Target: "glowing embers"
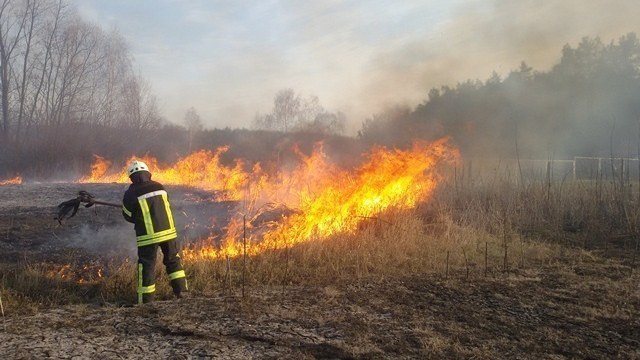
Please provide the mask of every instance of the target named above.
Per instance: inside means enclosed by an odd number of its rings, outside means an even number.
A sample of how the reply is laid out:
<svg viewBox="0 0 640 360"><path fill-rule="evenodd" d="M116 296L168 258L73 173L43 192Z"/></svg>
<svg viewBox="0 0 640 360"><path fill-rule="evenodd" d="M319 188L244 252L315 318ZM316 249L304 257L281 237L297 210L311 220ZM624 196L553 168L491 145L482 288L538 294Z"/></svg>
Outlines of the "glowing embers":
<svg viewBox="0 0 640 360"><path fill-rule="evenodd" d="M0 186L9 185L18 185L22 184L22 177L20 176L16 176L16 177L9 179L4 180L0 180Z"/></svg>
<svg viewBox="0 0 640 360"><path fill-rule="evenodd" d="M89 283L101 280L104 276L104 269L102 265L96 262L90 262L92 263L80 264L72 264L56 265L51 267L43 273L49 278L78 283Z"/></svg>

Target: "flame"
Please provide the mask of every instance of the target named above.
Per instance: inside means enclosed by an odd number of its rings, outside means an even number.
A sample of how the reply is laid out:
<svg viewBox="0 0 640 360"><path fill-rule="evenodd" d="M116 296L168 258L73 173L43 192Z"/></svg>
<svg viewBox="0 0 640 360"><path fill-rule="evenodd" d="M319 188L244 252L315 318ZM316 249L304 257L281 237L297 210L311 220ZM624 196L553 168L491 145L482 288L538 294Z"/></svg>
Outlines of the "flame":
<svg viewBox="0 0 640 360"><path fill-rule="evenodd" d="M415 207L419 202L428 200L440 179L437 163L456 161L459 156L457 149L450 147L446 138L432 143L417 142L408 150L374 147L366 157L366 162L354 169L342 169L330 161L319 144L309 156L296 151L300 161L296 167L271 174L264 173L260 164L255 164L249 171L244 161L236 160L232 167L221 164L220 159L229 147L221 147L214 151L202 150L193 153L171 165L161 165L155 158L148 156L130 158L143 160L149 167L154 179L165 184L191 186L211 191L222 191L224 195L217 199L242 201L242 214L232 218L223 237L210 236L199 244L192 244L183 250L183 258L188 261L202 259L217 259L238 256L244 254L253 255L269 250L280 249L314 239L325 239L337 234L355 232L361 222L389 209L407 209ZM82 178L80 182L129 182L124 167L117 173L109 174L113 163L96 155L90 176Z"/></svg>
<svg viewBox="0 0 640 360"><path fill-rule="evenodd" d="M417 143L409 150L390 150L380 147L374 148L363 165L352 171L341 169L329 162L321 148L317 148L310 156L301 158L301 165L290 172L281 173L271 181L262 182L259 191L269 199L278 199L288 208L297 209L282 216L279 220L256 225L269 226L264 232L258 231L254 220L263 214L257 209L247 223L247 215L233 218L219 247L215 247L216 239L207 239L205 246L193 247L182 250L185 260L214 259L243 255L245 243L247 255L255 255L268 250L281 249L314 239L324 239L340 233L354 233L364 219L370 218L388 209L408 209L416 206L418 202L428 200L440 179L435 166L442 161L455 161L459 156L457 150L450 148L444 139L431 144Z"/></svg>
<svg viewBox="0 0 640 360"><path fill-rule="evenodd" d="M18 185L22 184L22 178L21 176L17 176L15 177L10 179L4 180L0 180L0 186L9 185Z"/></svg>
<svg viewBox="0 0 640 360"><path fill-rule="evenodd" d="M135 160L141 160L146 163L153 175L153 179L167 185L183 185L195 187L207 190L219 190L225 194L219 200L240 200L242 196L242 189L248 181L249 174L244 171L244 162L237 160L232 168L220 163L220 157L228 150L227 146L218 148L216 151L202 150L195 152L180 160L171 166L160 165L156 159L150 156L132 157L127 160L126 164ZM112 167L112 162L94 154L94 161L91 167L91 174L79 180L83 183L128 183L129 179L126 173L126 165L122 167L119 172L109 174L109 171ZM253 172L260 172L259 166Z"/></svg>
<svg viewBox="0 0 640 360"><path fill-rule="evenodd" d="M66 264L53 266L44 274L49 278L75 282L80 284L98 281L104 277L104 269L99 263L89 263L80 265Z"/></svg>

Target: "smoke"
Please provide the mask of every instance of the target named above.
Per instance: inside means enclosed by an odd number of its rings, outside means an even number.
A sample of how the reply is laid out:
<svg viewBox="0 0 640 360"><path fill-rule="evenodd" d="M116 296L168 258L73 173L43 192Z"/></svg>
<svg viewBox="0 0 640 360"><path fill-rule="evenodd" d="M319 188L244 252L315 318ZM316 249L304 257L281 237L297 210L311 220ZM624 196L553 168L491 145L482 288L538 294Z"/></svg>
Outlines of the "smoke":
<svg viewBox="0 0 640 360"><path fill-rule="evenodd" d="M72 247L84 249L104 259L121 258L127 258L134 259L137 255L136 250L135 236L131 224L124 222L97 227L94 225L84 224L80 227L78 232L68 236L67 243Z"/></svg>
<svg viewBox="0 0 640 360"><path fill-rule="evenodd" d="M200 190L173 186L169 186L168 190L171 197L172 210L179 240L182 246L188 246L193 243L211 237L217 238L224 232L231 216L236 213L240 204L231 201L223 202L215 201L213 193ZM65 242L69 247L83 249L95 256L104 259L136 259L137 255L136 239L133 224L124 221L119 211L109 208L95 215L83 209L78 213L76 221L85 221L74 232L65 237ZM96 194L112 194L119 186L111 185L92 185L91 189L97 189Z"/></svg>
<svg viewBox="0 0 640 360"><path fill-rule="evenodd" d="M354 108L355 117L365 117L391 105L404 104L415 105L425 100L428 89L445 85L452 86L467 79L487 79L494 70L502 76L517 68L522 60L540 72L551 68L559 58L564 44L578 44L583 37L599 37L606 43L630 32L640 33L640 9L636 1L628 0L607 1L553 0L544 1L530 0L513 1L505 0L486 1L466 1L458 5L447 21L439 24L431 31L416 38L405 39L381 46L371 58L368 72L355 98L347 96L343 97L345 102L356 101L350 105L343 102L342 106Z"/></svg>
<svg viewBox="0 0 640 360"><path fill-rule="evenodd" d="M391 107L400 106L414 107L425 101L429 90L444 85L453 86L468 79L487 79L494 70L503 77L523 61L536 70L548 71L559 58L564 44L578 44L583 37L598 37L607 43L629 32L640 32L640 8L635 0L519 0L466 0L434 1L412 0L392 3L384 1L350 2L341 1L309 2L282 1L264 2L248 1L211 4L205 1L151 3L138 1L134 7L109 6L79 2L80 14L106 27L116 25L131 42L137 65L150 80L163 112L170 121L181 122L187 109L195 106L207 127L248 127L256 114L270 111L275 93L282 89L291 88L300 93L317 95L324 107L333 112L342 111L347 117L347 134L354 135L361 127L362 121ZM148 22L139 14L153 13ZM168 18L172 21L156 21Z"/></svg>

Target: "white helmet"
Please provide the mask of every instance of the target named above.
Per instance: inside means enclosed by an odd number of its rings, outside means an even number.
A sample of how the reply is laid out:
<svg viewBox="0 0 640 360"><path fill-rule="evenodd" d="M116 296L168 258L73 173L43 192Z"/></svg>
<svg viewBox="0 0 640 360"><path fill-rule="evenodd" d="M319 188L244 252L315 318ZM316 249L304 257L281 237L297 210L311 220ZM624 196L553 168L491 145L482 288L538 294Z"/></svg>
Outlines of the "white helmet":
<svg viewBox="0 0 640 360"><path fill-rule="evenodd" d="M144 171L149 171L149 169L147 165L143 162L138 160L135 160L128 166L127 171L127 175L130 176L135 173L137 172Z"/></svg>

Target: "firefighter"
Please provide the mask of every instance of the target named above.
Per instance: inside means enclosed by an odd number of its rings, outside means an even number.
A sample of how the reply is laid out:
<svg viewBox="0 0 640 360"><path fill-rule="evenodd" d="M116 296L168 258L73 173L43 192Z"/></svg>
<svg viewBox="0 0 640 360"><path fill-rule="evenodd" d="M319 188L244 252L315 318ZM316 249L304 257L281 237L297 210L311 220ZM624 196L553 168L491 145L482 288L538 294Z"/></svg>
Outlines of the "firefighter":
<svg viewBox="0 0 640 360"><path fill-rule="evenodd" d="M187 289L187 284L185 272L181 263L176 231L167 193L163 185L151 179L151 174L145 162L135 160L128 166L127 173L132 183L124 194L122 212L126 221L133 223L137 239L138 254L137 275L137 292L139 304L153 301L155 294L155 267L157 248L161 248L163 255L163 259L173 292L177 298L182 297Z"/></svg>

